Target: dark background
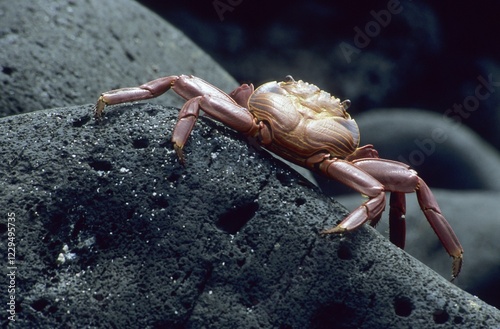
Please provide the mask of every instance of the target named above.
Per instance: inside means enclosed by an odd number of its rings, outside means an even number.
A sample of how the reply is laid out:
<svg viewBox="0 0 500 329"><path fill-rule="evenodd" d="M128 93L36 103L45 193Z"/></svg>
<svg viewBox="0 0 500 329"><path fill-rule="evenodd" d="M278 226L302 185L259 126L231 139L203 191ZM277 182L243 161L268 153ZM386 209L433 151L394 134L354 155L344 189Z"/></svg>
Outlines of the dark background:
<svg viewBox="0 0 500 329"><path fill-rule="evenodd" d="M140 2L153 10L184 32L240 82L252 82L256 85L272 80L280 80L287 74L312 83L342 99L349 98L353 103L350 112L355 119L357 113L380 107L396 107L419 108L443 114L455 104L462 104L466 97L475 93L479 74L486 79L491 73L493 81L500 81L498 34L500 28L497 3L493 1L472 2L390 1L302 1L272 2L241 0L165 2L144 0ZM500 88L496 87L494 92L466 117L461 116L462 121L495 147L500 148L499 115ZM373 14L386 10L391 3L396 5L399 12L391 15L390 22L369 36L369 43L350 56L350 62L342 53L341 44L355 46L356 27L365 32L367 25L376 26Z"/></svg>

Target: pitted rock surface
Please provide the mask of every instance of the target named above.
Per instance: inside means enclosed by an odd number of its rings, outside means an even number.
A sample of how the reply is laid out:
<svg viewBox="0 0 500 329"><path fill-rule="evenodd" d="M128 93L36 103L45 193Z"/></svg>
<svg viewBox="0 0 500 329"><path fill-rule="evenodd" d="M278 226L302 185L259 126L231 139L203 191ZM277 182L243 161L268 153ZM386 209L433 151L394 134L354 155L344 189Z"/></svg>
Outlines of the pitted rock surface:
<svg viewBox="0 0 500 329"><path fill-rule="evenodd" d="M1 119L0 126L2 139L1 188L4 192L0 200L2 209L15 213L18 263L17 299L18 303L16 327L55 328L63 325L83 327L138 326L145 328L347 328L427 327L468 328L477 324L490 328L500 325L500 312L477 298L463 291L393 245L373 229L366 227L346 236L319 236L318 231L333 225L348 213L343 207L323 195L266 153L256 151L232 131L205 118L199 121L186 147L187 167L180 166L165 134L170 134L177 117L177 110L148 104L130 104L108 108L103 122L98 123L91 119L92 105L43 111ZM3 240L7 237L6 226L2 223Z"/></svg>

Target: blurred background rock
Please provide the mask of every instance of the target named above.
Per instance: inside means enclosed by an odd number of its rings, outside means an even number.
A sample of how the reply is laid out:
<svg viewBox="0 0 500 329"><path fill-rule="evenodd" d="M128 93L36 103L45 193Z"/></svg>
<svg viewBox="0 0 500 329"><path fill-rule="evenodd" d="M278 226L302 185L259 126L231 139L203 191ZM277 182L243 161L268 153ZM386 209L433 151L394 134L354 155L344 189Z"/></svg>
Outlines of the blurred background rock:
<svg viewBox="0 0 500 329"><path fill-rule="evenodd" d="M353 104L350 110L354 117L361 112L380 107L399 107L420 108L443 114L455 104L463 104L467 96L474 96L479 76L486 78L491 74L493 81L500 81L500 48L496 39L500 24L497 14L498 3L490 0L477 3L466 2L398 1L327 1L323 0L305 1L293 0L282 2L235 0L212 0L175 2L169 3L150 0L138 1L155 11L184 32L240 82L252 82L257 85L270 80L278 80L288 74L302 80L317 84L321 88L341 98L350 98ZM461 121L496 147L500 147L499 83L487 98L481 101L475 111L468 111ZM389 13L388 20L383 13Z"/></svg>

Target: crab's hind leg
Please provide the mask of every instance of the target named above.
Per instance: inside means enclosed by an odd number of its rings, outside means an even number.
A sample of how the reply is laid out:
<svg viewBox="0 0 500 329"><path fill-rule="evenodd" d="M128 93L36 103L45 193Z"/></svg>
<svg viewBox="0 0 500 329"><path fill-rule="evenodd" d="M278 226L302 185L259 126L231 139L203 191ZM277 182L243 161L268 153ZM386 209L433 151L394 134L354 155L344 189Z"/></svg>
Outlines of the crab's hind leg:
<svg viewBox="0 0 500 329"><path fill-rule="evenodd" d="M419 177L418 187L416 190L417 197L420 207L424 213L428 221L449 255L453 257L452 272L452 280L457 277L461 269L463 260L463 249L458 239L450 225L441 213L441 211L433 194L425 182Z"/></svg>
<svg viewBox="0 0 500 329"><path fill-rule="evenodd" d="M368 221L373 221L374 225L378 221L385 207L385 195L383 185L370 175L361 169L353 165L351 162L339 159L331 159L325 158L315 167L329 178L336 180L352 188L358 192L370 198L357 208L335 227L320 232L323 234L340 233L356 229ZM315 160L311 160L312 164L322 158L317 155ZM326 157L329 155L323 155Z"/></svg>
<svg viewBox="0 0 500 329"><path fill-rule="evenodd" d="M406 200L405 193L399 192L391 192L390 200L389 202L390 206L389 215L389 238L392 243L402 249L406 248L405 247L406 231L406 221L405 217L406 211Z"/></svg>
<svg viewBox="0 0 500 329"><path fill-rule="evenodd" d="M386 191L401 193L409 193L416 192L417 197L420 207L426 218L438 237L448 254L453 258L452 269L452 280L459 274L462 265L463 249L453 230L442 214L434 195L424 181L412 170L406 164L389 160L373 158L362 159L354 160L353 164L370 174L383 184ZM395 234L391 239L397 240L402 239L402 227L396 228L403 223L396 224L398 218L404 216L404 204L399 195L396 195L394 201L391 205L394 209L394 215L392 223L396 229L393 234Z"/></svg>

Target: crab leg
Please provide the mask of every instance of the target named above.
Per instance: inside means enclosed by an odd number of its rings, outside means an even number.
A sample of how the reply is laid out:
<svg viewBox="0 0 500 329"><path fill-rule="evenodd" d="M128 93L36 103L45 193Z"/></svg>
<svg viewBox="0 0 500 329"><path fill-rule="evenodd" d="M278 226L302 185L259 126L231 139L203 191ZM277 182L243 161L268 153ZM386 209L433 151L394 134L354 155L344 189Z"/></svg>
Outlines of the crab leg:
<svg viewBox="0 0 500 329"><path fill-rule="evenodd" d="M258 133L262 126L256 123L250 112L233 101L229 101L223 98L213 97L206 95L193 98L186 102L179 113L179 118L172 135L172 141L180 161L184 163L184 158L182 149L188 138L199 115L200 109L204 110L211 118L215 119L236 130L247 135L254 136Z"/></svg>
<svg viewBox="0 0 500 329"><path fill-rule="evenodd" d="M362 159L354 160L352 163L374 177L383 184L385 190L398 193L407 193L416 192L418 201L421 209L447 252L453 258L452 273L452 278L456 277L461 269L463 254L463 249L453 230L442 214L435 198L431 191L423 180L412 170L406 165L399 162L382 159ZM398 200L399 196L396 196L392 207L398 210L394 210L392 222L397 222L397 217L404 215L404 203L400 200ZM398 238L394 237L395 240L400 240L400 235Z"/></svg>
<svg viewBox="0 0 500 329"><path fill-rule="evenodd" d="M406 206L405 193L397 192L392 192L390 197L389 226L389 237L391 242L403 250L405 246L406 234L406 220L405 222Z"/></svg>
<svg viewBox="0 0 500 329"><path fill-rule="evenodd" d="M368 196L369 199L356 209L339 224L335 227L321 232L323 234L339 233L356 229L368 221L374 220L377 221L385 207L385 195L383 185L370 175L361 169L355 166L350 162L338 159L326 159L319 163L318 167L320 171L330 178L345 184L362 194Z"/></svg>
<svg viewBox="0 0 500 329"><path fill-rule="evenodd" d="M416 190L417 197L420 207L424 213L428 221L450 256L453 256L453 269L452 267L453 279L457 276L461 269L463 257L463 249L459 241L452 228L442 214L441 211L433 194L429 188L423 180L419 177L419 184Z"/></svg>
<svg viewBox="0 0 500 329"><path fill-rule="evenodd" d="M143 100L157 97L172 88L180 96L187 100L198 96L207 95L211 95L232 102L231 98L227 94L203 80L193 76L179 75L181 76L170 76L159 78L143 84L137 87L122 88L102 93L97 102L95 109L95 118L101 118L105 105L113 105L128 102Z"/></svg>
<svg viewBox="0 0 500 329"><path fill-rule="evenodd" d="M156 97L168 91L179 78L178 76L167 76L146 83L138 87L122 88L102 93L97 102L94 113L95 118L97 119L101 117L105 106L123 103L148 99Z"/></svg>

